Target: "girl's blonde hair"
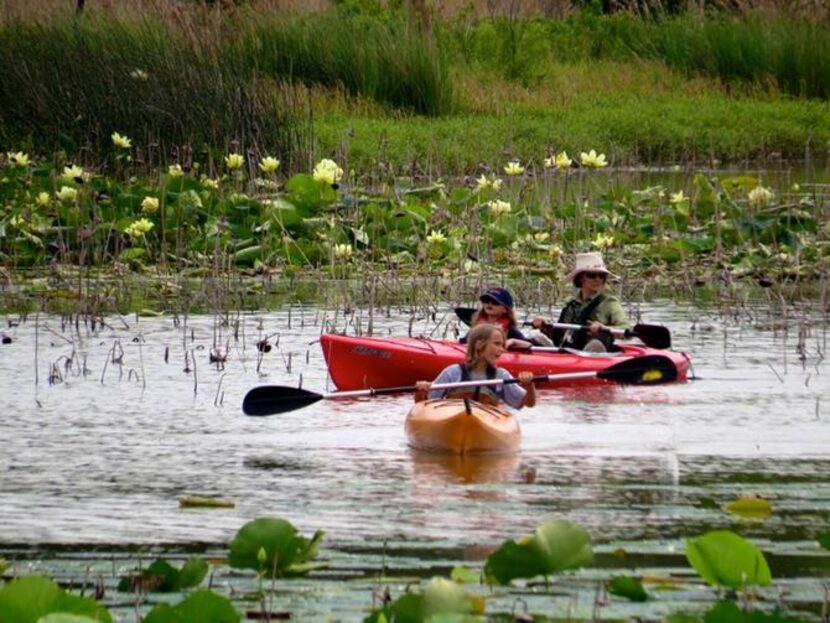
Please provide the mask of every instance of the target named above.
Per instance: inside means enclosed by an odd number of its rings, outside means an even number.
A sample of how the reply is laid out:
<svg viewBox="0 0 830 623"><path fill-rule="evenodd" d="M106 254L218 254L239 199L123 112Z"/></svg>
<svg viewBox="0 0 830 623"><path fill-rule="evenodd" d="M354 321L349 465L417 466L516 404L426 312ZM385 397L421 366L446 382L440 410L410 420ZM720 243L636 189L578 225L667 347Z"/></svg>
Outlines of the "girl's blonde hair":
<svg viewBox="0 0 830 623"><path fill-rule="evenodd" d="M469 370L476 366L483 358L483 351L494 333L500 333L503 340L506 340L505 332L499 326L492 324L487 323L474 326L467 335L467 351L465 361L465 366Z"/></svg>

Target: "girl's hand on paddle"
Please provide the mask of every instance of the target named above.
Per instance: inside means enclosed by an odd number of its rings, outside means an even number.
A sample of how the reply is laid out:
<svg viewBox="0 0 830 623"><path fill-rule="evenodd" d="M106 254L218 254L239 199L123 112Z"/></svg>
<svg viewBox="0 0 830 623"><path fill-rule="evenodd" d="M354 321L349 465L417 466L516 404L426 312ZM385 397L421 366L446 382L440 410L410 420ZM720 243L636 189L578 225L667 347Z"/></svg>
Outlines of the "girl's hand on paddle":
<svg viewBox="0 0 830 623"><path fill-rule="evenodd" d="M527 341L515 338L510 338L506 341L505 346L507 350L527 350L531 348L532 344Z"/></svg>
<svg viewBox="0 0 830 623"><path fill-rule="evenodd" d="M531 322L532 326L537 329L540 329L546 325L547 323L545 319L541 317L534 317Z"/></svg>
<svg viewBox="0 0 830 623"><path fill-rule="evenodd" d="M432 383L429 381L416 381L415 387L414 402L420 402L426 400L428 396L428 392L430 387Z"/></svg>
<svg viewBox="0 0 830 623"><path fill-rule="evenodd" d="M529 371L523 371L518 374L519 385L527 392L522 402L522 406L533 407L536 403L536 393L535 386L533 382L533 374Z"/></svg>
<svg viewBox="0 0 830 623"><path fill-rule="evenodd" d="M519 385L526 389L531 386L533 386L533 374L528 371L522 371L517 376L519 383Z"/></svg>

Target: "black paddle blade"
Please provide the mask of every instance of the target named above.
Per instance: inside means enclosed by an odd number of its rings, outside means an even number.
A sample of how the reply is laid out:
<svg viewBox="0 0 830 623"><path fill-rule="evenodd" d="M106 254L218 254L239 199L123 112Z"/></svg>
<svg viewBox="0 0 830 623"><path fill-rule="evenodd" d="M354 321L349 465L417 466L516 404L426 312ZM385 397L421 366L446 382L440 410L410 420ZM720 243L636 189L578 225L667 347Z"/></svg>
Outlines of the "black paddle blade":
<svg viewBox="0 0 830 623"><path fill-rule="evenodd" d="M618 363L598 372L596 377L621 383L644 385L666 383L676 380L678 375L677 368L670 358L662 355L647 355L641 357L637 357Z"/></svg>
<svg viewBox="0 0 830 623"><path fill-rule="evenodd" d="M297 388L282 386L270 386L266 385L253 388L247 392L243 400L242 409L245 414L251 416L264 416L291 411L308 406L324 398L324 395Z"/></svg>
<svg viewBox="0 0 830 623"><path fill-rule="evenodd" d="M476 310L475 308L465 307L455 307L454 311L459 320L470 327L472 321L472 317Z"/></svg>
<svg viewBox="0 0 830 623"><path fill-rule="evenodd" d="M637 324L633 329L629 331L629 334L638 338L647 346L657 349L667 349L671 347L671 334L667 328L659 325Z"/></svg>

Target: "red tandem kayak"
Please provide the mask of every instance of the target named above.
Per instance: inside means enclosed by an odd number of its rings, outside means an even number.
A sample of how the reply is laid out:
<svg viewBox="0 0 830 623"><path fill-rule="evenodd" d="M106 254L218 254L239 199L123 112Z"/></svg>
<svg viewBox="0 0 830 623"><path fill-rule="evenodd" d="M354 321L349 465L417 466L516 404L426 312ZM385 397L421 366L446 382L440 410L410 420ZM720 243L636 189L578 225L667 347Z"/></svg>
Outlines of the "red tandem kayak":
<svg viewBox="0 0 830 623"><path fill-rule="evenodd" d="M332 381L339 390L350 390L410 385L420 380L433 380L447 365L464 362L467 346L454 341L440 341L421 338L384 337L357 337L326 333L321 336L321 345ZM689 358L682 352L654 349L629 343L621 344L622 352L596 354L576 351L548 352L507 351L499 358L499 365L514 375L526 370L536 375L560 374L578 372L597 372L623 361L649 355L661 355L671 361L677 369L677 381L686 381L689 365ZM602 384L608 381L595 377L568 381L566 385ZM562 387L563 382L539 384L540 387Z"/></svg>

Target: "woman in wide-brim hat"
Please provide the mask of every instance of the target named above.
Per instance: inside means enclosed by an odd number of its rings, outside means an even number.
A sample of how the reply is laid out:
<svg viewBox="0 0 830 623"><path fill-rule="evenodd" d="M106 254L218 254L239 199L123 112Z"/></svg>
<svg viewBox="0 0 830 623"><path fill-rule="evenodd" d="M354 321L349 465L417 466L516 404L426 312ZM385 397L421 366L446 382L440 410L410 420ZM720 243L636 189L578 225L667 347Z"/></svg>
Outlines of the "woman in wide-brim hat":
<svg viewBox="0 0 830 623"><path fill-rule="evenodd" d="M561 346L592 351L605 351L613 348L613 338L607 329L612 328L629 328L629 320L619 300L614 296L603 291L608 278L619 278L608 270L600 253L596 252L578 253L575 258L574 268L566 275L566 279L572 282L577 291L574 297L568 301L560 314L558 323L577 324L587 327L579 331L568 331L551 327L543 318L534 318L533 325L551 338L557 346Z"/></svg>

